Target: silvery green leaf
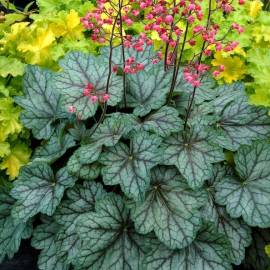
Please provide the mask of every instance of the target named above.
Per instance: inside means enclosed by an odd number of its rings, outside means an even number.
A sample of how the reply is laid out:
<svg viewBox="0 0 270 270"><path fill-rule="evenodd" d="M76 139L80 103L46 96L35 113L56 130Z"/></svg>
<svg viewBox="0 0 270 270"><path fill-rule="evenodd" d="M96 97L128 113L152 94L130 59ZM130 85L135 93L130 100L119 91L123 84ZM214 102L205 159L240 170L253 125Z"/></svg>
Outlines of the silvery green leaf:
<svg viewBox="0 0 270 270"><path fill-rule="evenodd" d="M66 168L60 169L55 176L51 168L48 164L39 162L34 162L22 168L19 177L14 183L14 187L11 192L11 195L17 200L12 210L12 214L14 218L26 221L31 217L40 212L48 215L52 215L59 204L62 198L65 189L74 185L76 179L73 176L69 175Z"/></svg>
<svg viewBox="0 0 270 270"><path fill-rule="evenodd" d="M67 118L67 114L63 112L60 103L60 92L53 88L51 84L52 72L40 68L36 66L28 66L25 73L24 80L24 91L25 95L21 97L16 97L16 101L24 110L21 115L21 121L24 126L32 130L34 136L38 139L49 139L53 132L56 126L56 120L58 119Z"/></svg>
<svg viewBox="0 0 270 270"><path fill-rule="evenodd" d="M96 179L99 175L101 170L101 165L95 162L91 164L81 164L79 160L76 155L72 155L69 160L67 164L67 169L70 174L78 178L85 180L92 180Z"/></svg>
<svg viewBox="0 0 270 270"><path fill-rule="evenodd" d="M37 249L41 249L38 259L38 266L40 270L69 270L70 268L69 264L66 262L67 256L59 257L55 254L60 247L56 245L55 240L56 236L59 230L60 226L50 218L46 217L42 217L42 224L37 226L34 231L31 243L31 245Z"/></svg>
<svg viewBox="0 0 270 270"><path fill-rule="evenodd" d="M251 144L255 140L261 139L268 138L270 134L270 118L266 109L259 107L252 106L249 104L246 96L236 98L227 105L222 107L222 111L218 106L219 115L219 119L213 127L212 136L212 140L218 144L222 147L232 151L236 151L240 145L247 144Z"/></svg>
<svg viewBox="0 0 270 270"><path fill-rule="evenodd" d="M33 161L41 161L49 163L52 163L64 154L67 150L75 145L75 142L72 136L68 134L63 134L63 130L57 130L50 138L50 139L40 146L36 148L33 157Z"/></svg>
<svg viewBox="0 0 270 270"><path fill-rule="evenodd" d="M93 182L84 182L83 185L77 185L67 191L67 199L63 201L56 211L54 217L55 220L61 225L59 230L55 238L55 243L58 248L56 252L57 256L62 257L67 256L67 262L72 263L76 257L79 249L81 245L81 241L77 232L78 227L77 222L82 216L87 215L93 211L95 206L95 201L100 198L105 194L101 184Z"/></svg>
<svg viewBox="0 0 270 270"><path fill-rule="evenodd" d="M75 155L78 161L83 165L85 165L93 163L93 162L97 161L101 153L102 147L99 143L89 143L91 144L82 145L75 151L73 155Z"/></svg>
<svg viewBox="0 0 270 270"><path fill-rule="evenodd" d="M138 52L138 51L133 48L125 48L125 58L127 59L131 57L134 57L136 63L139 63L144 65L144 70L148 70L152 68L153 62L152 64L152 59L157 58L157 55L152 46L143 45L143 51ZM122 51L121 46L117 47L113 49L112 59L113 65L116 65L120 67L120 68L123 67L124 63L122 55ZM104 55L104 61L108 62L109 57L110 49L109 47L103 47L101 50L101 55ZM133 37L133 43L136 38L137 37Z"/></svg>
<svg viewBox="0 0 270 270"><path fill-rule="evenodd" d="M209 101L214 99L215 98L216 92L214 88L215 84L215 81L207 74L207 75L202 77L200 86L196 88L195 96L194 100L196 104L200 104L204 102L205 101ZM175 87L175 92L178 93L185 91L184 92L188 93L191 98L194 88L192 85L187 82L183 76L183 72L181 69L179 72L178 79L177 83Z"/></svg>
<svg viewBox="0 0 270 270"><path fill-rule="evenodd" d="M217 232L214 227L209 225L207 226L205 225L201 230L197 236L194 242L189 246L183 249L178 249L174 250L170 249L163 245L159 245L147 254L144 261L144 269L149 270L219 270L232 270L232 266L228 260L227 256L230 246L224 235Z"/></svg>
<svg viewBox="0 0 270 270"><path fill-rule="evenodd" d="M132 138L129 147L120 142L113 147L107 148L105 150L98 161L104 165L102 172L103 180L106 185L113 185L120 184L122 190L127 196L135 199L135 200L143 198L146 190L149 186L150 180L150 169L156 165L160 159L160 152L158 148L161 142L161 139L155 135L150 135L143 131Z"/></svg>
<svg viewBox="0 0 270 270"><path fill-rule="evenodd" d="M206 180L210 177L212 170L212 163L216 163L224 159L224 155L222 149L218 146L214 145L210 140L208 134L205 130L198 127L199 128L194 128L188 132L178 133L171 136L164 140L162 148L163 152L163 163L167 165L174 165L178 168L182 175L186 178L188 183L191 188L198 188L202 186L205 180Z"/></svg>
<svg viewBox="0 0 270 270"><path fill-rule="evenodd" d="M201 192L196 192L190 189L186 182L181 176L175 167L154 167L151 172L151 184L149 189L146 194L146 199L142 202L138 202L133 210L133 218L136 230L140 233L145 234L154 231L158 239L171 249L179 248L183 248L189 245L195 238L197 233L201 226L201 221L199 208L204 204L204 194Z"/></svg>
<svg viewBox="0 0 270 270"><path fill-rule="evenodd" d="M210 179L207 180L204 188L208 195L207 200L204 205L202 209L202 215L204 219L213 222L217 228L218 232L223 233L231 243L231 248L229 254L230 261L238 266L241 263L245 256L245 248L250 245L251 241L251 231L249 227L240 219L234 219L228 216L224 208L218 205L214 199L216 190L215 189L216 185L221 182L224 178L230 176L230 177L234 176L233 171L230 167L218 164L213 167L213 173Z"/></svg>
<svg viewBox="0 0 270 270"><path fill-rule="evenodd" d="M226 205L227 212L234 218L242 216L247 225L265 228L270 226L270 218L269 214L270 208L270 144L267 142L256 142L249 146L242 146L240 148L235 156L236 169L239 175L240 179L236 177L225 177L224 180L216 185L217 192L216 197L217 202L222 205Z"/></svg>
<svg viewBox="0 0 270 270"><path fill-rule="evenodd" d="M169 136L171 133L180 131L182 129L183 125L183 120L178 117L178 113L177 110L171 107L167 106L164 106L160 108L160 109L146 117L141 124L141 128L146 131L149 131L155 133L160 136L163 137Z"/></svg>
<svg viewBox="0 0 270 270"><path fill-rule="evenodd" d="M148 237L139 235L134 229L129 219L129 210L126 208L122 198L114 194L109 194L96 202L96 211L84 216L80 219L78 229L79 235L83 242L81 248L78 253L75 269L108 270L140 270L143 257L145 253L145 243Z"/></svg>
<svg viewBox="0 0 270 270"><path fill-rule="evenodd" d="M107 80L109 73L108 65L102 56L97 57L92 55L79 52L72 52L67 54L64 59L60 61L60 65L63 71L54 76L53 84L56 90L61 91L63 103L66 106L73 106L76 108L76 112L82 120L95 115L99 103L94 103L89 100L89 97L83 95L83 92L88 83L92 83L94 87L92 93L96 95L103 95L106 91ZM110 98L107 105L113 106L117 105L122 100L123 90L122 78L113 73L111 76L109 83L109 92Z"/></svg>
<svg viewBox="0 0 270 270"><path fill-rule="evenodd" d="M170 84L171 76L171 72L165 72L162 63L158 63L160 64L153 65L152 68L147 71L144 70L131 75L127 76L127 102L128 106L134 108L134 114L137 116L144 116L148 114L152 110L158 109L165 104L168 91Z"/></svg>
<svg viewBox="0 0 270 270"><path fill-rule="evenodd" d="M18 221L14 219L11 215L11 211L15 201L9 194L9 189L1 185L0 190L0 263L7 256L10 260L19 249L21 241L21 239L26 239L30 237L32 232L32 226L31 221L25 222Z"/></svg>
<svg viewBox="0 0 270 270"><path fill-rule="evenodd" d="M93 134L91 138L94 142L108 146L108 147L113 146L119 141L122 136L128 134L128 133L133 127L134 123L134 119L131 115L118 113L114 113L106 117L102 124L100 124Z"/></svg>

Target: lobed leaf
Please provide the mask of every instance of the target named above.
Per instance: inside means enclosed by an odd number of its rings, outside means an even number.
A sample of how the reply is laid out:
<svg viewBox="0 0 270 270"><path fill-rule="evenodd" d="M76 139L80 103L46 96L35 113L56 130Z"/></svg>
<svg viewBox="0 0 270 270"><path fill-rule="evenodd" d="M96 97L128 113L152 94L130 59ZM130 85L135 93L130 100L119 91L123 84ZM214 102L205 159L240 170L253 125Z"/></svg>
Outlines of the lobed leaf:
<svg viewBox="0 0 270 270"><path fill-rule="evenodd" d="M150 169L156 165L157 165L160 159L160 153L158 149L161 142L160 138L154 135L150 135L145 132L141 132L131 139L129 149L124 143L120 142L113 147L108 148L103 152L99 161L105 166L102 170L103 182L108 185L113 185L120 184L121 188L126 195L136 200L141 199L144 197L145 192L149 186L150 180Z"/></svg>
<svg viewBox="0 0 270 270"><path fill-rule="evenodd" d="M89 83L93 84L95 93L97 95L103 95L106 91L107 80L109 72L108 65L102 56L95 57L95 56L78 52L71 52L65 56L65 58L59 63L63 71L53 77L53 84L56 90L61 91L64 106L73 106L76 108L76 112L83 120L95 115L99 103L92 103L88 96L84 96L83 91L86 86ZM113 106L117 105L122 99L123 91L122 78L113 73L109 82L109 92L110 98L107 105Z"/></svg>
<svg viewBox="0 0 270 270"><path fill-rule="evenodd" d="M226 209L231 216L231 217L236 218L242 216L246 223L251 226L256 226L264 228L270 226L270 219L269 215L270 207L270 170L269 166L270 162L270 145L266 142L256 142L249 146L241 146L235 157L236 169L241 179L234 177L227 177L221 182L217 184L216 189L217 187L216 200L222 205L226 205Z"/></svg>
<svg viewBox="0 0 270 270"><path fill-rule="evenodd" d="M49 139L55 129L56 125L56 120L59 119L67 118L67 115L64 113L60 103L60 92L56 91L51 85L51 81L53 73L47 70L40 68L36 66L28 66L25 73L24 80L24 88L25 96L20 97L16 97L16 101L24 110L21 115L21 121L24 126L32 130L34 136L38 139Z"/></svg>
<svg viewBox="0 0 270 270"><path fill-rule="evenodd" d="M179 248L183 248L189 245L195 239L197 231L201 228L201 221L199 209L204 202L203 198L204 198L203 194L191 190L181 176L176 168L170 167L155 167L151 172L151 185L144 201L142 202L138 202L134 210L133 217L136 229L139 233L146 234L153 230L160 241L170 248L172 249Z"/></svg>
<svg viewBox="0 0 270 270"><path fill-rule="evenodd" d="M212 164L223 160L224 156L223 152L221 148L211 143L208 133L204 130L198 127L193 129L186 133L185 132L176 134L174 134L165 140L162 147L163 151L163 160L164 164L169 165L174 165L178 168L182 175L186 178L189 185L193 189L201 187L206 179L210 177L212 169Z"/></svg>
<svg viewBox="0 0 270 270"><path fill-rule="evenodd" d="M12 210L12 214L14 218L26 221L31 217L40 212L51 216L62 199L65 189L74 185L76 179L73 176L69 175L66 168L60 169L55 176L50 166L45 163L38 162L34 162L22 168L21 172L18 178L14 183L14 187L11 192L11 195L17 200Z"/></svg>
<svg viewBox="0 0 270 270"><path fill-rule="evenodd" d="M96 212L88 214L81 218L78 229L80 237L83 241L82 246L78 254L78 259L76 262L76 269L82 269L105 270L109 269L122 270L137 270L141 269L142 260L145 253L144 242L148 239L140 235L132 228L129 218L129 212L124 203L121 197L114 194L109 194L96 202Z"/></svg>

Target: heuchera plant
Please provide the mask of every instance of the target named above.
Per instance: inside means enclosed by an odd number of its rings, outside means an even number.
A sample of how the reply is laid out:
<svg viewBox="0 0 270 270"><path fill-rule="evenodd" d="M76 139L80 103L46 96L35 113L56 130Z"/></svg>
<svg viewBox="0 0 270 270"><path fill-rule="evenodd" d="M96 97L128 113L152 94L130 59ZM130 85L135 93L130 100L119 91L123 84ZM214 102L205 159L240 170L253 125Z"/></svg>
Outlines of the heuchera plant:
<svg viewBox="0 0 270 270"><path fill-rule="evenodd" d="M131 25L133 16L151 14L151 27L155 25L174 28L174 21L181 15L186 21L187 28L202 17L198 3L194 1L169 2L99 1L97 11L88 14L82 20L93 39L110 43L96 56L75 52L70 53L60 62L61 72L53 72L34 66L28 66L24 79L24 96L17 98L17 102L24 110L20 121L32 131L33 136L41 142L34 152L31 163L23 168L11 191L5 185L0 188L0 259L13 256L19 247L21 239L32 237L32 246L41 250L38 263L40 269L49 270L53 269L154 270L228 270L242 262L245 256L245 248L251 244L251 227L260 227L258 234L270 225L270 145L267 139L270 134L270 120L265 109L249 105L242 83L217 86L209 75L207 65L201 63L209 45L234 48L233 42L217 41L215 35L218 28L211 25L211 2L206 26L201 26L199 32L203 39L202 52L182 69L181 50L185 43L185 32L181 32L175 40L169 35L160 51L154 51L149 37L145 34L134 37L121 32L123 22ZM216 8L223 8L225 13L230 11L230 2L218 1ZM227 151L234 152L234 162L226 162ZM262 270L254 260L254 251L248 262L255 268ZM108 8L109 16L102 18L101 13ZM156 21L159 13L162 20L159 25ZM39 225L32 229L35 217ZM175 17L171 14L171 10L177 10ZM174 47L166 46L174 40ZM136 9L130 9L129 3L133 4ZM114 41L117 34L121 41Z"/></svg>

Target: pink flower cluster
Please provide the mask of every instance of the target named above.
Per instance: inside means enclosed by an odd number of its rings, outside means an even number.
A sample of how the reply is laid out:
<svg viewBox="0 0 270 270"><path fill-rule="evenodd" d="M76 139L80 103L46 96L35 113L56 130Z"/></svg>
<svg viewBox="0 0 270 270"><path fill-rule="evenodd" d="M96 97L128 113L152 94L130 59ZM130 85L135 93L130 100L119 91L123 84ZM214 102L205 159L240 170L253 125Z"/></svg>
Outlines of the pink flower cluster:
<svg viewBox="0 0 270 270"><path fill-rule="evenodd" d="M92 83L88 83L84 89L83 90L83 96L88 97L94 103L98 102L103 102L103 103L108 101L110 97L109 95L105 93L101 94L96 92Z"/></svg>
<svg viewBox="0 0 270 270"><path fill-rule="evenodd" d="M186 81L194 87L199 87L201 84L200 80L201 76L207 72L210 68L209 66L204 64L200 64L194 63L184 68L183 73L183 75Z"/></svg>
<svg viewBox="0 0 270 270"><path fill-rule="evenodd" d="M144 62L138 62L135 55L144 51L146 47L152 45L154 41L150 38L154 31L163 42L155 58L151 59L153 65L164 59L164 69L171 67L178 71L177 66L182 65L182 56L187 46L193 47L198 44L203 44L200 53L195 50L193 57L185 65L183 74L186 81L194 87L199 87L201 83L201 78L206 72L210 70L210 66L203 63L207 57L211 57L214 52L229 52L234 50L238 45L238 41L227 41L227 34L220 38L220 26L212 23L211 15L218 10L227 14L233 12L234 10L231 0L211 0L216 2L216 8L203 14L201 0L178 0L169 2L165 0L135 0L123 1L97 0L97 7L92 11L87 13L81 20L85 29L89 30L90 36L92 40L101 44L108 43L112 46L112 39L120 40L123 48L122 53L126 50L134 50L134 55L125 59L124 63L111 63L111 68L113 73L117 73L120 67L125 74L132 74L144 70L145 66ZM105 102L109 99L109 95L105 94L101 96L97 95L92 85L88 84L83 91L84 95L89 97L92 102ZM128 34L123 30L130 28L136 22L141 20L143 20L145 32L136 37ZM234 22L228 32L235 31L239 34L243 32L245 28ZM220 66L212 75L217 76L224 70L224 66ZM179 26L179 22L186 23L185 30ZM244 4L246 0L237 0L240 5ZM172 81L176 81L178 72L175 72L176 76ZM112 29L111 32L107 29Z"/></svg>

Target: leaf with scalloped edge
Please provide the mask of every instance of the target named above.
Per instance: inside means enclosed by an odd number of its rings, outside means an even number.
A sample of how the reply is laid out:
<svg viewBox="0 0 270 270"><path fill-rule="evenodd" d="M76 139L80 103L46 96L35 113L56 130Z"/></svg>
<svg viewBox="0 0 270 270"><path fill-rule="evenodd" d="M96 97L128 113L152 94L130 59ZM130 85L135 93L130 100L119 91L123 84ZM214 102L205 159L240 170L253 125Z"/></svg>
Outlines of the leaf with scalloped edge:
<svg viewBox="0 0 270 270"><path fill-rule="evenodd" d="M32 227L31 220L25 223L20 221L15 220L11 215L11 211L15 201L9 194L9 189L3 186L0 186L0 263L7 256L10 260L18 250L20 245L21 239L26 239L30 237L32 232Z"/></svg>
<svg viewBox="0 0 270 270"><path fill-rule="evenodd" d="M102 150L102 145L98 143L89 143L91 144L82 145L75 151L73 155L75 155L80 163L83 165L91 164L92 163L98 160Z"/></svg>
<svg viewBox="0 0 270 270"><path fill-rule="evenodd" d="M62 156L67 150L75 145L75 142L73 138L70 134L63 134L63 130L61 129L57 129L51 137L51 138L42 145L36 148L33 157L32 156L33 161L43 161L48 163L52 163L53 162Z"/></svg>
<svg viewBox="0 0 270 270"><path fill-rule="evenodd" d="M212 131L212 137L213 141L222 147L232 151L236 151L240 145L247 144L251 144L255 140L268 138L270 134L270 118L266 109L259 107L251 106L248 102L248 100L243 90L236 94L233 89L229 89L228 93L219 95L216 100L213 101L215 108L215 113L219 116L219 120L214 125Z"/></svg>
<svg viewBox="0 0 270 270"><path fill-rule="evenodd" d="M105 118L105 119L102 124L99 125L91 137L94 143L102 144L109 147L114 146L119 141L121 137L127 134L132 128L133 130L134 120L132 116L128 114L118 113L114 113L109 115Z"/></svg>
<svg viewBox="0 0 270 270"><path fill-rule="evenodd" d="M95 201L103 196L105 192L101 184L93 182L84 182L83 185L77 185L73 188L67 191L67 199L63 201L59 207L55 212L54 219L61 225L56 237L55 240L56 245L59 247L56 252L56 256L62 257L67 256L67 262L70 263L76 258L78 250L81 245L81 241L77 232L78 227L77 222L82 216L87 215L93 211L95 206Z"/></svg>
<svg viewBox="0 0 270 270"><path fill-rule="evenodd" d="M234 159L235 161L237 171L240 179L236 177L225 177L224 180L216 185L217 192L215 197L217 202L222 205L226 205L226 209L232 218L237 218L241 216L248 225L265 228L270 226L270 218L269 214L270 208L270 144L267 142L255 142L250 146L244 146L240 147Z"/></svg>
<svg viewBox="0 0 270 270"><path fill-rule="evenodd" d="M101 170L101 166L99 163L95 162L91 164L81 164L79 160L76 155L72 155L69 160L67 164L67 169L70 174L84 180L92 180L96 179L99 175Z"/></svg>
<svg viewBox="0 0 270 270"><path fill-rule="evenodd" d="M212 163L216 163L220 161L224 160L224 155L222 149L218 146L214 145L210 140L209 135L207 131L199 127L190 130L190 132L186 132L174 134L164 140L162 147L163 157L163 163L167 165L175 165L179 170L182 175L186 178L188 183L191 188L198 188L202 186L205 180L206 180L210 177L212 170Z"/></svg>
<svg viewBox="0 0 270 270"><path fill-rule="evenodd" d="M73 176L69 175L65 167L61 169L54 175L54 174L51 168L48 164L39 162L34 162L24 167L23 167L18 178L14 183L14 187L11 192L11 195L17 200L12 210L12 217L26 221L31 217L40 212L48 215L52 215L62 199L65 189L74 185L76 180Z"/></svg>
<svg viewBox="0 0 270 270"><path fill-rule="evenodd" d="M195 238L197 233L201 226L201 218L199 209L204 203L204 194L201 192L196 192L190 189L186 182L175 167L162 167L154 167L151 172L151 184L149 189L146 194L146 199L142 202L138 202L133 210L132 218L134 221L136 230L140 233L145 234L154 231L158 239L171 249L183 248L189 245Z"/></svg>
<svg viewBox="0 0 270 270"><path fill-rule="evenodd" d="M208 195L207 198L208 198L204 205L202 209L202 215L205 220L213 222L216 226L218 232L223 233L231 243L231 248L229 253L229 257L232 263L239 265L245 257L245 248L250 245L251 241L251 231L249 227L240 219L234 219L228 216L224 208L220 206L216 203L214 199L215 193L215 186L220 182L227 176L233 176L233 170L229 167L218 164L213 167L213 173L210 179L206 181L204 188Z"/></svg>
<svg viewBox="0 0 270 270"><path fill-rule="evenodd" d="M111 193L96 202L95 212L87 214L79 220L78 233L83 241L81 249L79 251L76 262L76 269L107 270L140 270L143 257L145 253L145 243L147 240L147 236L140 235L135 231L129 218L129 210L125 205L121 197Z"/></svg>
<svg viewBox="0 0 270 270"><path fill-rule="evenodd" d="M92 94L101 95L105 94L106 90L107 79L109 74L108 64L104 60L104 56L95 56L78 52L72 52L67 54L64 59L60 61L60 65L63 71L55 75L53 79L53 84L56 90L61 91L63 104L67 107L72 106L76 107L76 112L82 120L95 115L99 103L92 103L88 96L84 96L83 92L88 83L93 84L94 88ZM112 73L109 83L109 92L110 98L107 103L111 106L115 106L122 100L123 90L122 77Z"/></svg>
<svg viewBox="0 0 270 270"><path fill-rule="evenodd" d="M81 216L85 215L94 210L95 202L99 197L103 196L104 191L101 185L93 182L84 182L84 185L77 185L67 191L67 198L63 201L54 214L53 219L45 216L42 217L43 224L38 226L34 231L34 235L32 241L32 246L41 250L39 257L39 268L44 270L51 269L70 269L70 265L73 261L81 244L81 241L77 232L77 222Z"/></svg>
<svg viewBox="0 0 270 270"><path fill-rule="evenodd" d="M40 68L36 66L27 66L24 78L24 91L25 95L21 97L16 97L15 100L24 110L21 115L21 121L24 125L26 127L32 130L34 136L38 139L49 139L53 132L56 126L56 120L59 119L66 118L67 114L62 110L60 102L60 94L51 84L52 72Z"/></svg>
<svg viewBox="0 0 270 270"><path fill-rule="evenodd" d="M142 269L149 270L218 270L232 270L232 266L228 260L227 256L230 246L224 235L219 233L215 230L214 226L207 224L201 230L192 244L184 249L177 250L168 249L165 245L160 245L155 248L146 255L144 262L144 268Z"/></svg>
<svg viewBox="0 0 270 270"><path fill-rule="evenodd" d="M165 72L162 63L157 64L152 66L152 68L147 71L145 70L139 72L135 74L127 75L127 106L134 108L134 114L137 116L144 116L148 114L152 110L158 109L165 104L168 91L170 84L171 76L171 72Z"/></svg>
<svg viewBox="0 0 270 270"><path fill-rule="evenodd" d="M155 133L160 136L163 137L169 136L171 133L180 131L182 129L183 125L183 121L178 116L179 112L178 114L177 110L171 107L167 106L164 106L160 108L160 109L146 117L139 125L143 130L148 131Z"/></svg>
<svg viewBox="0 0 270 270"><path fill-rule="evenodd" d="M107 148L105 150L101 155L99 162L105 166L102 169L103 182L107 185L113 185L120 184L121 188L126 195L136 200L144 197L145 192L149 185L150 181L150 169L156 165L157 165L160 159L160 153L158 149L161 142L161 139L155 135L151 135L145 132L141 132L136 134L131 140L130 144L131 144L130 148L123 143L121 141L113 147Z"/></svg>
<svg viewBox="0 0 270 270"><path fill-rule="evenodd" d="M46 270L50 269L59 270L68 270L70 267L66 260L67 257L66 254L62 257L57 257L56 253L59 248L60 247L56 245L55 240L60 227L52 218L45 216L41 216L42 224L37 226L34 231L33 236L31 242L31 244L34 248L42 250L41 251L38 258L38 266L40 270Z"/></svg>

